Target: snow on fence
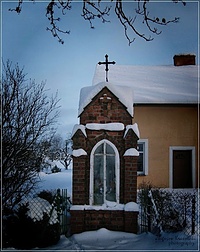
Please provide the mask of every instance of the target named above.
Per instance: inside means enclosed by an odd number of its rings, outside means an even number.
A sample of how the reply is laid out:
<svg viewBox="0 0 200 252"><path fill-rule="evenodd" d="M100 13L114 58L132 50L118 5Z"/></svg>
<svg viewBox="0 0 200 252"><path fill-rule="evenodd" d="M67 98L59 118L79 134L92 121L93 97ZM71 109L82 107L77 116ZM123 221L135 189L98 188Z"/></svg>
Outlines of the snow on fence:
<svg viewBox="0 0 200 252"><path fill-rule="evenodd" d="M145 188L138 191L138 202L140 206L139 219L139 232L151 232L157 235L160 235L162 231L167 232L176 232L181 231L188 235L198 234L199 230L198 228L199 224L198 207L199 202L198 197L199 197L197 189L192 190L188 189L149 189Z"/></svg>
<svg viewBox="0 0 200 252"><path fill-rule="evenodd" d="M70 197L67 196L67 189L59 189L55 190L44 190L38 193L31 197L30 196L24 199L21 203L22 204L27 204L28 208L27 215L34 221L38 221L43 220L45 214L47 216L48 220L47 224L51 224L58 223L60 224L60 234L66 234L69 230L69 211L71 204Z"/></svg>

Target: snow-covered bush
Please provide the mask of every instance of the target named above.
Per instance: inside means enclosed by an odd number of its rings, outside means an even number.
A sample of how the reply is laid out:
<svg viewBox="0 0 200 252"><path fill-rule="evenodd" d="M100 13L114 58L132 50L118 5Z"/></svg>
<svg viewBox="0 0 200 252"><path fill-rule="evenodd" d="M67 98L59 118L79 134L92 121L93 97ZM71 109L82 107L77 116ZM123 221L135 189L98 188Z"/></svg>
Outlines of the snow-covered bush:
<svg viewBox="0 0 200 252"><path fill-rule="evenodd" d="M52 192L47 190L44 190L40 192L36 195L39 197L46 200L51 204L52 204L55 196L54 196Z"/></svg>
<svg viewBox="0 0 200 252"><path fill-rule="evenodd" d="M22 203L16 210L12 211L7 211L4 216L3 221L3 247L13 247L19 249L30 249L36 247L44 247L49 246L55 244L59 241L60 237L60 225L57 216L57 212L52 207L49 202L43 199L38 198Z"/></svg>
<svg viewBox="0 0 200 252"><path fill-rule="evenodd" d="M170 232L175 232L182 231L186 225L185 220L180 207L178 208L175 203L173 199L172 194L170 191L154 187L150 182L143 182L139 187L138 198L139 204L140 204L142 208L144 213L146 214L146 218L148 218L149 231L155 229L157 225L161 226L163 231ZM150 192L151 189L151 198L149 193ZM179 196L180 195L177 195L177 201Z"/></svg>
<svg viewBox="0 0 200 252"><path fill-rule="evenodd" d="M153 197L156 204L157 209L159 213L160 219L162 226L163 230L169 232L176 232L181 231L183 230L185 225L183 217L184 217L181 213L181 212L176 209L175 204L173 201L172 195L170 191L159 189L153 189L152 192Z"/></svg>
<svg viewBox="0 0 200 252"><path fill-rule="evenodd" d="M143 182L139 185L138 198L139 204L146 208L148 206L149 202L149 196L148 198L149 190L154 186L149 182Z"/></svg>

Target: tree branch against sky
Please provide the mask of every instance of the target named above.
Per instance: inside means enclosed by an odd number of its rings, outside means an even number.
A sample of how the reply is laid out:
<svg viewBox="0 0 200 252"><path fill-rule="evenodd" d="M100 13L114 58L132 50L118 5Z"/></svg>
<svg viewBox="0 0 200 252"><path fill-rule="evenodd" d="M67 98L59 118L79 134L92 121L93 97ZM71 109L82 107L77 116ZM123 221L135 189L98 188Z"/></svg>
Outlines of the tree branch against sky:
<svg viewBox="0 0 200 252"><path fill-rule="evenodd" d="M55 130L54 126L57 120L59 112L58 109L58 100L56 94L49 98L46 93L45 87L45 83L38 84L31 80L30 81L26 80L26 74L24 74L24 70L17 65L13 67L11 62L7 60L7 64L3 64L2 85L2 176L3 180L2 189L2 205L13 207L20 201L22 197L30 192L34 187L37 181L37 175L40 170L40 166L43 160L43 151L40 144L46 139L50 139Z"/></svg>
<svg viewBox="0 0 200 252"><path fill-rule="evenodd" d="M179 21L179 17L170 18L160 13L150 11L149 8L151 1L149 0L139 1L141 0L130 1L129 4L131 4L131 13L126 11L124 7L124 3L128 3L121 0L116 0L104 1L100 0L96 1L88 0L82 0L82 13L80 13L84 20L88 21L90 25L90 28L95 29L94 20L99 19L103 23L110 22L110 16L111 12L114 12L121 26L123 27L125 36L128 41L129 45L134 42L136 37L140 37L146 41L151 41L154 39L153 35L159 35L162 31L160 26L165 26L171 23L176 23ZM48 0L46 3L46 10L44 14L48 18L49 25L46 29L51 32L52 36L58 39L59 42L63 44L64 42L62 34L70 34L70 30L60 28L60 24L62 23L62 17L73 8L73 4L77 1L69 0ZM11 11L16 11L19 15L22 10L24 0L18 0L18 3L14 9L8 9ZM139 22L143 23L147 29L147 33L143 33L137 24L138 18ZM175 4L182 3L184 7L187 3L183 0L172 0L170 1ZM64 24L64 26L71 26L68 24ZM34 2L36 0L28 0Z"/></svg>
<svg viewBox="0 0 200 252"><path fill-rule="evenodd" d="M61 7L54 6L54 18L61 17L56 23L60 30L71 32L68 34L58 32L58 36L66 43L62 44L58 42L58 37L52 35L51 31L46 31L47 26L51 30L51 22L46 16L48 4L52 1L48 0L43 1L37 0L34 2L29 0L21 2L19 15L14 11L9 11L9 9L15 10L18 5L18 0L14 1L1 1L2 15L2 57L4 60L9 59L16 63L26 67L28 73L35 78L38 83L47 79L46 86L53 93L58 91L61 105L61 116L57 126L61 135L65 139L67 133L71 132L74 125L78 122L77 113L78 102L80 89L84 86L91 85L95 69L96 64L100 61L104 59L104 55L108 54L110 59L115 61L117 65L143 65L147 66L156 65L169 65L173 64L173 58L174 54L191 53L196 54L197 63L199 56L198 51L199 9L200 5L198 0L192 1L187 1L185 6L179 0L176 4L171 0L151 0L147 2L145 12L155 22L149 21L148 23L153 31L156 27L158 35L149 31L149 29L142 13L143 9L143 2L132 0L120 2L112 1L100 1L100 7L102 12L111 6L109 13L102 18L97 11L93 13L97 16L88 16L90 12L94 11L94 7L86 2L73 0L70 3L71 8L64 8L64 16ZM128 17L133 17L132 22L137 31L145 35L148 40L150 35L154 40L148 43L144 38L140 37L129 28L125 29L118 18L115 12L116 2L119 8L122 3L123 13ZM177 23L172 22L168 23L169 20L173 20L177 17L181 17ZM84 6L84 12L90 20L85 20L82 15ZM131 47L125 35L125 30L130 39ZM103 73L102 81L106 79ZM99 3L95 0L96 8ZM160 26L157 22L161 22Z"/></svg>

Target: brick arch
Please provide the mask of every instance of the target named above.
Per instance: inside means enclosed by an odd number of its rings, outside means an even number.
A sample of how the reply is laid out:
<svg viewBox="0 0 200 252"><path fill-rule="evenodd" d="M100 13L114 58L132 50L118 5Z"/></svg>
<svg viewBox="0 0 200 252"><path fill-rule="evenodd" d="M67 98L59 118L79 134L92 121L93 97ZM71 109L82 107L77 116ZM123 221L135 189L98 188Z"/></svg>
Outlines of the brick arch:
<svg viewBox="0 0 200 252"><path fill-rule="evenodd" d="M99 142L104 139L106 139L112 143L116 146L119 152L119 146L120 148L125 145L120 141L120 143L118 137L116 135L112 136L106 131L100 131L96 131L95 136L94 138L89 137L86 139L87 143L87 153L90 153L94 146ZM123 133L122 131L122 135L123 137ZM119 139L123 139L122 137Z"/></svg>

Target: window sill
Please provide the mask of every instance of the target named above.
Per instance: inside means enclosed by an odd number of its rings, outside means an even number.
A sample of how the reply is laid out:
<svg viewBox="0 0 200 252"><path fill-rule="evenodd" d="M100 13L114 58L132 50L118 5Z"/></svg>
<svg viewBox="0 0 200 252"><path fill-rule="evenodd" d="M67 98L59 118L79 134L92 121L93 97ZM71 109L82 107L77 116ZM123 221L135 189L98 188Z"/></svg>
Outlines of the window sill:
<svg viewBox="0 0 200 252"><path fill-rule="evenodd" d="M146 174L142 173L137 173L137 176L148 176Z"/></svg>

